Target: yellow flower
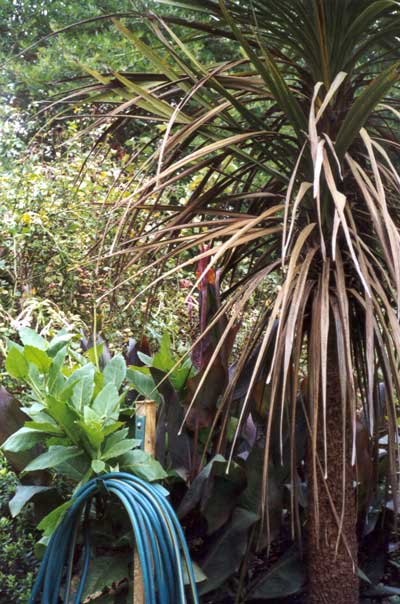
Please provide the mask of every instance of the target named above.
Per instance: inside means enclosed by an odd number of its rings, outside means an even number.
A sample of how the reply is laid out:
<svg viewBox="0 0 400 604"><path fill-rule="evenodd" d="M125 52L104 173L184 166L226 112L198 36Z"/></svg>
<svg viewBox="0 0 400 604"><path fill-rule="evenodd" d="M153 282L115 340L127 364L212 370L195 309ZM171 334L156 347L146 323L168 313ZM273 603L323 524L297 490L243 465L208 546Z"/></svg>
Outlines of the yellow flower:
<svg viewBox="0 0 400 604"><path fill-rule="evenodd" d="M29 225L31 223L32 219L30 214L29 213L25 213L21 215L21 220L24 224Z"/></svg>

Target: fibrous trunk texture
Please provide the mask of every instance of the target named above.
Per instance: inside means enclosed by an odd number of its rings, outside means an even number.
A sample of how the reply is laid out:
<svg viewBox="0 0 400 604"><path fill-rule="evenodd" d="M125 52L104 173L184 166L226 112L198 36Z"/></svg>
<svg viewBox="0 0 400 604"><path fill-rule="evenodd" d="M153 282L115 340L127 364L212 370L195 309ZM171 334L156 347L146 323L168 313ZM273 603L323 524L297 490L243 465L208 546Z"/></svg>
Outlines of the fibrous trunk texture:
<svg viewBox="0 0 400 604"><path fill-rule="evenodd" d="M352 434L350 413L348 403L344 414L341 399L340 379L335 335L331 325L328 341L327 363L326 433L327 453L327 477L325 481L317 463L316 480L313 480L312 446L310 438L308 461L308 548L308 580L310 604L359 604L359 582L357 574L357 561L356 508L353 481L354 470L351 466ZM318 407L318 425L317 448L319 458L324 469L323 407L321 395L317 403L309 402L310 422ZM338 518L342 516L342 533L347 543L341 538L338 544L338 521L332 509L332 503L336 510ZM345 445L345 480L343 489L343 449ZM345 419L346 428L343 434L343 419ZM330 502L326 487L328 487L331 500Z"/></svg>

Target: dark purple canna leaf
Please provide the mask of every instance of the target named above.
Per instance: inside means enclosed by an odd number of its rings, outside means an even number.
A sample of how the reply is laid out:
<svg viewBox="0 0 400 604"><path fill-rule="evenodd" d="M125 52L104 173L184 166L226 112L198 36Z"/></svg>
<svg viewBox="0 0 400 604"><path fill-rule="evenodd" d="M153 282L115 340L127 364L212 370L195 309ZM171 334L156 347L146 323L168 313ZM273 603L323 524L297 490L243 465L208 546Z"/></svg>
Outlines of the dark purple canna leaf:
<svg viewBox="0 0 400 604"><path fill-rule="evenodd" d="M18 401L4 388L0 386L0 446L13 434L23 427L30 418L21 411ZM2 451L13 470L18 474L24 469L33 458L40 453L42 449L40 445L36 445L31 450L18 452ZM21 480L26 484L41 485L45 485L49 483L50 476L46 472L40 471L30 473Z"/></svg>
<svg viewBox="0 0 400 604"><path fill-rule="evenodd" d="M7 440L7 438L20 429L29 418L21 410L18 401L4 388L0 386L0 446ZM32 457L31 451L25 451L17 453L13 453L5 451L4 453L11 466L17 473L23 470Z"/></svg>
<svg viewBox="0 0 400 604"><path fill-rule="evenodd" d="M193 446L192 439L185 428L179 434L184 416L184 409L179 400L178 394L167 379L160 383L166 375L156 368L151 368L151 373L157 386L159 392L163 398L163 402L159 411L157 426L156 443L156 455L158 460L164 465L179 472L186 478L191 475L193 464ZM166 457L166 438L168 441L168 453Z"/></svg>

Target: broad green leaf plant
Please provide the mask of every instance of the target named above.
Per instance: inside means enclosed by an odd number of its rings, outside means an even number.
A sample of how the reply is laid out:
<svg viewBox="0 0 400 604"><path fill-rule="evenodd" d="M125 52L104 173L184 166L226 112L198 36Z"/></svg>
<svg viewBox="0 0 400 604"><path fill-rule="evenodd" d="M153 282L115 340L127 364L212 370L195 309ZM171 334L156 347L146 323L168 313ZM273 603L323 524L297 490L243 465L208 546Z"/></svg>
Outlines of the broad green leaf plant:
<svg viewBox="0 0 400 604"><path fill-rule="evenodd" d="M134 412L134 407L124 408L127 369L124 357L119 354L115 355L101 368L99 362L102 344L88 350L87 354L82 354L74 343L72 334L62 330L49 341L27 326L18 332L22 345L10 341L5 367L9 375L25 385L30 396L22 410L28 416L24 426L10 436L3 445L4 451L16 453L28 450L40 444L42 451L27 464L23 470L24 474L39 471L50 471L63 476L78 486L98 474L113 470L123 470L132 472L150 481L165 478L166 474L158 462L139 448L141 442L131 436L130 418ZM66 502L51 513L39 526L48 533L55 527L54 522L70 503ZM31 489L25 497L25 504L37 491Z"/></svg>

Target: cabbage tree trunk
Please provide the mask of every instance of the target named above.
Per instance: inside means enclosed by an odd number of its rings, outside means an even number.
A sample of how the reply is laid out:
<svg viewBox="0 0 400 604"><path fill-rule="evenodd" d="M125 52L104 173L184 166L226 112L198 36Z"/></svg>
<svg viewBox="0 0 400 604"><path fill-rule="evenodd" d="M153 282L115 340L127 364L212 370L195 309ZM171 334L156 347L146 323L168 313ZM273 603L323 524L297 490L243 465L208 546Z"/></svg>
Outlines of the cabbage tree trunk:
<svg viewBox="0 0 400 604"><path fill-rule="evenodd" d="M327 375L327 460L328 474L325 482L317 466L316 488L313 481L311 443L309 447L308 468L309 499L308 504L308 579L310 604L359 604L359 581L357 575L357 563L356 508L353 484L353 469L351 465L352 434L350 416L348 408L345 419L346 429L343 436L343 414L341 401L339 371L335 335L331 327L328 344ZM323 465L324 455L322 420L322 400L318 403L318 431L317 448L320 459ZM340 518L344 498L343 528L342 533L347 543L341 538L337 548L338 528L331 502L335 507ZM343 449L345 445L345 480L343 489ZM319 514L315 514L315 504L318 500ZM310 420L315 411L310 403ZM330 502L326 487L327 485L332 501Z"/></svg>

